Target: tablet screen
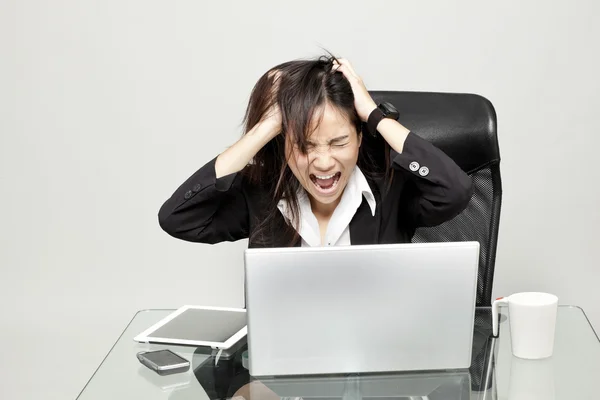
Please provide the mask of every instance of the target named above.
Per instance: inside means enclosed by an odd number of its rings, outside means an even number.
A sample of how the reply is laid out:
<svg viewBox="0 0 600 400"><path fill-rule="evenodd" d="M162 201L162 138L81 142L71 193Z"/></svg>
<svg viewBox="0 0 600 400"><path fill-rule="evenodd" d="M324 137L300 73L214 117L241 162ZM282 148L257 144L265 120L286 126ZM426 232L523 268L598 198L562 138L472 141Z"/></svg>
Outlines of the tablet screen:
<svg viewBox="0 0 600 400"><path fill-rule="evenodd" d="M225 342L236 333L246 326L246 313L240 312L218 310L200 309L189 308L165 324L148 334L149 339L156 338L213 342Z"/></svg>

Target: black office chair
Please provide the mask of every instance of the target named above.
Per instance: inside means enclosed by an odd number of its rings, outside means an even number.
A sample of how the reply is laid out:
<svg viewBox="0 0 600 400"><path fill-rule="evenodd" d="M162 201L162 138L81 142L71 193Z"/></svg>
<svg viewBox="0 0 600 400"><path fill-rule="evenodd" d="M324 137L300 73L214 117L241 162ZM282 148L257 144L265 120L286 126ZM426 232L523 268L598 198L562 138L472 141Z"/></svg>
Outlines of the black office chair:
<svg viewBox="0 0 600 400"><path fill-rule="evenodd" d="M500 171L499 167L500 159L496 127L496 115L493 105L486 99L480 96L471 94L414 92L382 91L370 91L377 105L382 101L392 102L400 113L400 122L409 129L421 137L430 141L452 158L460 167L472 177L474 186L474 193L468 206L462 213L453 219L435 227L419 228L413 237L414 242L478 241L480 245L480 254L476 306L491 306L491 300L501 203L502 191Z"/></svg>

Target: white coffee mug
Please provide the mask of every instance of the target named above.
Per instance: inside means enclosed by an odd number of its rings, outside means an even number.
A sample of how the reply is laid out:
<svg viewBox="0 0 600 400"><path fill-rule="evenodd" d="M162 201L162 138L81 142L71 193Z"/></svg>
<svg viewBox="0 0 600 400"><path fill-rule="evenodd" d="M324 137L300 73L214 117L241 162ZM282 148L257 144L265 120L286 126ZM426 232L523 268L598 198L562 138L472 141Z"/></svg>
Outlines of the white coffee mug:
<svg viewBox="0 0 600 400"><path fill-rule="evenodd" d="M497 299L492 303L492 315L493 335L498 337L498 307L502 304L508 304L509 317L512 352L514 356L526 359L540 359L552 356L553 352L558 299L555 295L536 292L524 292Z"/></svg>

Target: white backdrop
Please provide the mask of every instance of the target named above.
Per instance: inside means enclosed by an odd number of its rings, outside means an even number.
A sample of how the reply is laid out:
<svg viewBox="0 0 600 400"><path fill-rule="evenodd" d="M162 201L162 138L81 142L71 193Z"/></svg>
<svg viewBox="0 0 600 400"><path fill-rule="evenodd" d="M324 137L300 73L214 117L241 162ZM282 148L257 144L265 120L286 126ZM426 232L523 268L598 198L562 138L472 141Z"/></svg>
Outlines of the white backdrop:
<svg viewBox="0 0 600 400"><path fill-rule="evenodd" d="M580 305L600 328L599 263L597 258L600 193L596 153L600 146L596 117L600 104L598 39L600 3L588 0L558 3L510 1L360 2L231 2L128 0L95 2L76 0L2 0L0 15L0 198L1 338L0 398L75 398L134 313L142 308L174 308L186 303L227 306L242 306L243 286L242 252L246 242L212 246L179 242L159 230L156 217L159 206L186 177L239 138L241 120L251 87L265 70L285 60L320 55L320 45L350 60L371 89L480 93L492 101L497 111L505 192L498 248L495 296L527 289L555 292L564 304Z"/></svg>

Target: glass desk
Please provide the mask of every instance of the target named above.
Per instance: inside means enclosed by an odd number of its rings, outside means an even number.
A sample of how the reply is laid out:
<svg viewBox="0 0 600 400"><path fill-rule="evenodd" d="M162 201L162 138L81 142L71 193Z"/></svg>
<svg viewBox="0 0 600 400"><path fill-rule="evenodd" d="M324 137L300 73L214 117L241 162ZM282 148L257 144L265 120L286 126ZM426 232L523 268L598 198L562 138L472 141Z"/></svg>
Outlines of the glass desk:
<svg viewBox="0 0 600 400"><path fill-rule="evenodd" d="M251 399L357 399L418 399L422 400L505 399L558 399L600 399L600 391L595 380L600 378L600 342L583 311L577 307L559 306L554 355L550 359L531 361L518 359L511 355L509 325L504 308L501 318L499 339L491 339L491 313L489 308L477 308L473 345L473 362L470 370L402 373L273 378L254 379L242 365L242 353L247 349L243 343L230 355L222 355L215 364L215 354L212 349L135 343L132 338L174 310L148 310L138 312L103 361L78 397L80 400L103 399L229 399L239 390L249 390ZM136 352L168 348L191 361L191 368L188 372L167 376L160 376L140 364L136 357Z"/></svg>

